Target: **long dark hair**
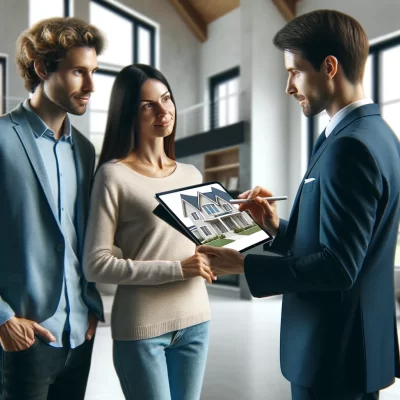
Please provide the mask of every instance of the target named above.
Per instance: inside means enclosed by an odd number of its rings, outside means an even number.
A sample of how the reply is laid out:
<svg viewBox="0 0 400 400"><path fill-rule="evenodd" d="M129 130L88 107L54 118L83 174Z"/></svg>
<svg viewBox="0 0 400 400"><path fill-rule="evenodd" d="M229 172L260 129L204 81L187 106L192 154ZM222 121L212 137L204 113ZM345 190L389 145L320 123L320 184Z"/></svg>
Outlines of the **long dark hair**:
<svg viewBox="0 0 400 400"><path fill-rule="evenodd" d="M121 160L127 157L134 149L137 142L138 128L138 113L141 100L141 89L144 82L149 79L156 79L163 83L168 89L176 109L175 101L169 83L160 71L148 65L140 64L134 64L123 68L117 75L113 85L111 93L105 134L97 169L104 163L114 159ZM175 120L172 133L168 136L164 138L164 151L168 157L175 160L175 148L174 143L177 119L175 111Z"/></svg>

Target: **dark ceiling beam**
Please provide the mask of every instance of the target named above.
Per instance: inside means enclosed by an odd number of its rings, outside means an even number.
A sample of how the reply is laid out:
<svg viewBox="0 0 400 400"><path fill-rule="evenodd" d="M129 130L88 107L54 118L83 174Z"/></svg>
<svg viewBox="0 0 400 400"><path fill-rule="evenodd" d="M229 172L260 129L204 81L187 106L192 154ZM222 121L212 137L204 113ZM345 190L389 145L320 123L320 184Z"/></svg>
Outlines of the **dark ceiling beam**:
<svg viewBox="0 0 400 400"><path fill-rule="evenodd" d="M272 0L286 21L289 21L295 18L296 14L296 4L297 0Z"/></svg>
<svg viewBox="0 0 400 400"><path fill-rule="evenodd" d="M185 0L170 0L170 2L174 7L185 22L189 28L201 42L205 42L207 39L207 25L202 19L199 14L195 9L190 3L189 1Z"/></svg>

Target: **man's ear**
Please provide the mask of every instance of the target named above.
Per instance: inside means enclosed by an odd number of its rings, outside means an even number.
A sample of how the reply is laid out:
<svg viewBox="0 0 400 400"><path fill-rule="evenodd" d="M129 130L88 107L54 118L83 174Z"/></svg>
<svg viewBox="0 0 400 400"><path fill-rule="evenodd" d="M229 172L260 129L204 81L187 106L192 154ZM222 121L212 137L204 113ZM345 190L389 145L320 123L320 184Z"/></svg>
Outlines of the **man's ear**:
<svg viewBox="0 0 400 400"><path fill-rule="evenodd" d="M329 79L333 79L336 74L337 74L339 65L337 58L333 56L327 56L324 61L323 66L324 69L325 67L325 72L327 75Z"/></svg>
<svg viewBox="0 0 400 400"><path fill-rule="evenodd" d="M40 79L44 81L45 80L48 78L48 74L46 70L46 68L42 60L36 59L35 58L34 64L34 68L37 75Z"/></svg>

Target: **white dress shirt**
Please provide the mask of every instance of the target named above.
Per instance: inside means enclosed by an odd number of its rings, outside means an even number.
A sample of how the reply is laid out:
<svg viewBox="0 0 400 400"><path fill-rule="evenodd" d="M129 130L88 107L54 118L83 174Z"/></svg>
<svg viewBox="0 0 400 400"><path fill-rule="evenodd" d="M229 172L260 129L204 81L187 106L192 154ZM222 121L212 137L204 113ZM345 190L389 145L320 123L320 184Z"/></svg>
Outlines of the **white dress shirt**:
<svg viewBox="0 0 400 400"><path fill-rule="evenodd" d="M348 105L337 112L330 120L328 124L325 129L325 134L327 138L329 135L339 123L341 121L352 111L361 106L368 104L372 104L374 102L370 99L366 98L354 102Z"/></svg>

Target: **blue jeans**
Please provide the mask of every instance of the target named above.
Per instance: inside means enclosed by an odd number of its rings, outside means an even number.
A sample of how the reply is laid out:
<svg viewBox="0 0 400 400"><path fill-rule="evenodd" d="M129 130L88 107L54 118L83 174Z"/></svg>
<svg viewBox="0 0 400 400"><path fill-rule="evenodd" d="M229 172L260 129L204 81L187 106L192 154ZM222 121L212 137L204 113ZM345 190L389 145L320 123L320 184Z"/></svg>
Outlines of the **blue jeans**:
<svg viewBox="0 0 400 400"><path fill-rule="evenodd" d="M114 364L122 389L127 400L199 400L203 381L208 349L209 333L209 321L183 329L167 333L157 337L142 340L130 341L122 341L114 340L113 351Z"/></svg>

